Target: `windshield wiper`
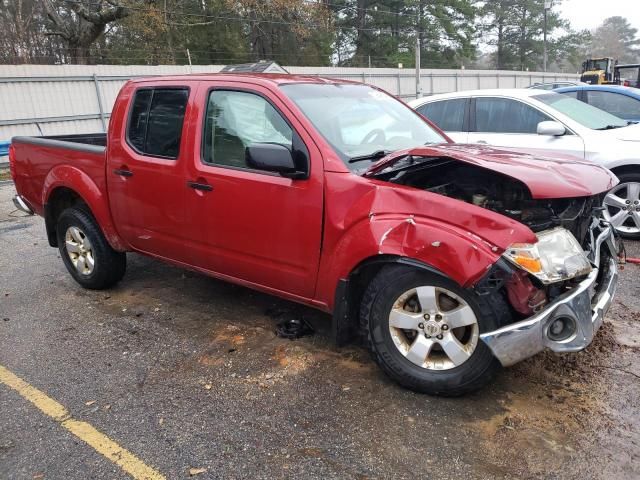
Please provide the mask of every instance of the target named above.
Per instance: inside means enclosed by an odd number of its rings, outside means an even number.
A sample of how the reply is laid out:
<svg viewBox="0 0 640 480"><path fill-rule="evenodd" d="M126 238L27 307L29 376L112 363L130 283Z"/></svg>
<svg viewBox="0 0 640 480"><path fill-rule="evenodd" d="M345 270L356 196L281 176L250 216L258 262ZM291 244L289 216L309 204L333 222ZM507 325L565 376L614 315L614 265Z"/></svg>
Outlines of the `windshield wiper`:
<svg viewBox="0 0 640 480"><path fill-rule="evenodd" d="M595 130L609 130L613 129L622 128L629 125L629 124L625 125L607 125L604 127L602 127Z"/></svg>
<svg viewBox="0 0 640 480"><path fill-rule="evenodd" d="M376 160L388 155L393 152L384 150L379 150L365 155L357 156L349 158L348 163L354 163L359 161L370 160Z"/></svg>

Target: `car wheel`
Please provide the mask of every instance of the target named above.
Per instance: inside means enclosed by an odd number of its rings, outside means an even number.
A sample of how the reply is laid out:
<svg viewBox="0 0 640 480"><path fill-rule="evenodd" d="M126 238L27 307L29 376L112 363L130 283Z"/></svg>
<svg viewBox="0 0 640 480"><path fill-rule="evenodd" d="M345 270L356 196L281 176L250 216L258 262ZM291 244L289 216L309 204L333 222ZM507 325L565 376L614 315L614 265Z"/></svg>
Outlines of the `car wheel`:
<svg viewBox="0 0 640 480"><path fill-rule="evenodd" d="M395 382L415 391L442 396L457 396L479 389L490 381L500 368L500 364L480 338L480 334L498 328L500 316L490 313L491 309L480 305L477 295L458 286L455 282L438 275L402 266L387 266L375 277L366 290L361 307L361 324L366 330L369 349L375 361Z"/></svg>
<svg viewBox="0 0 640 480"><path fill-rule="evenodd" d="M617 176L621 182L611 190L607 194L604 201L604 217L616 230L622 237L630 239L640 239L640 173L624 173Z"/></svg>
<svg viewBox="0 0 640 480"><path fill-rule="evenodd" d="M57 237L60 254L67 269L74 279L83 287L89 289L106 289L117 283L124 275L126 268L126 254L112 249L92 215L82 208L74 207L63 211L57 222Z"/></svg>

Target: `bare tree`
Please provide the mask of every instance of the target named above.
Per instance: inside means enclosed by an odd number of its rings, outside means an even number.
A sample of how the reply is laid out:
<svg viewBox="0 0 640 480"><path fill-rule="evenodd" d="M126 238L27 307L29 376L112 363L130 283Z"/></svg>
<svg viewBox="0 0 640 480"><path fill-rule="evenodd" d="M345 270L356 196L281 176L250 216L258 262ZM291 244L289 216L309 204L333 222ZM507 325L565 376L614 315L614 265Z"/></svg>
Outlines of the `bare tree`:
<svg viewBox="0 0 640 480"><path fill-rule="evenodd" d="M89 1L83 0L65 0L55 3L51 0L44 0L44 6L49 21L46 34L58 36L65 40L72 63L81 64L89 64L91 46L104 34L108 24L127 16L129 12L118 0L111 0Z"/></svg>

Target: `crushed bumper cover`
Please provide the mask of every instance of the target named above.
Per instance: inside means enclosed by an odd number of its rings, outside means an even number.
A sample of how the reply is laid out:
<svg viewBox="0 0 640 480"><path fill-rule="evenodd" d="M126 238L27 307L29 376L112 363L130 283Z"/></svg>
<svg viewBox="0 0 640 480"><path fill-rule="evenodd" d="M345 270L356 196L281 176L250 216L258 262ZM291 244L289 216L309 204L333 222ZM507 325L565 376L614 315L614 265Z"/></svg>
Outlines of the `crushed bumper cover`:
<svg viewBox="0 0 640 480"><path fill-rule="evenodd" d="M535 315L527 319L481 335L481 339L490 349L503 366L509 366L534 355L547 348L556 352L574 352L582 350L590 344L595 334L602 324L606 313L614 297L618 279L616 240L611 227L607 224L595 221L591 228L591 250L588 254L594 268L588 276L573 288L556 299ZM576 328L575 334L562 341L551 340L548 335L550 325L557 319L567 317L574 321Z"/></svg>

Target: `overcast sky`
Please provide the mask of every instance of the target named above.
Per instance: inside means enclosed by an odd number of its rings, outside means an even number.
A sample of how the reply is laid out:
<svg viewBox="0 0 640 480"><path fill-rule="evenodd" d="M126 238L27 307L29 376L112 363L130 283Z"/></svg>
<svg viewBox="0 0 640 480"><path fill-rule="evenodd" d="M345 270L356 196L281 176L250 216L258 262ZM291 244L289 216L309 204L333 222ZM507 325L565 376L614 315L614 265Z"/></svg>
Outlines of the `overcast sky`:
<svg viewBox="0 0 640 480"><path fill-rule="evenodd" d="M632 26L640 30L640 0L564 0L559 8L564 18L570 21L573 29L593 29L600 25L605 18L613 16L619 16L626 17Z"/></svg>

